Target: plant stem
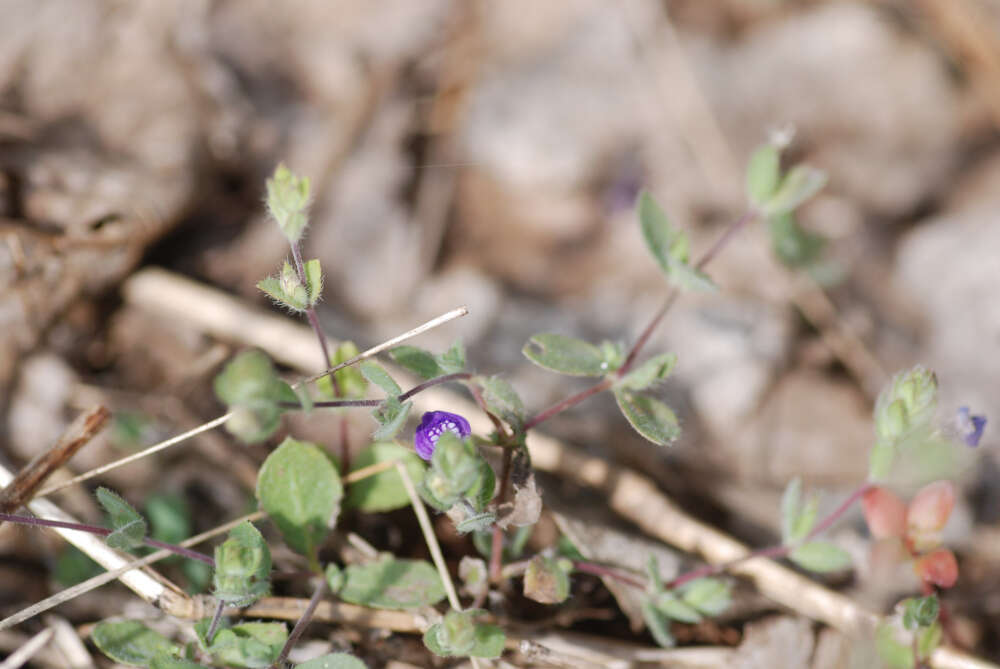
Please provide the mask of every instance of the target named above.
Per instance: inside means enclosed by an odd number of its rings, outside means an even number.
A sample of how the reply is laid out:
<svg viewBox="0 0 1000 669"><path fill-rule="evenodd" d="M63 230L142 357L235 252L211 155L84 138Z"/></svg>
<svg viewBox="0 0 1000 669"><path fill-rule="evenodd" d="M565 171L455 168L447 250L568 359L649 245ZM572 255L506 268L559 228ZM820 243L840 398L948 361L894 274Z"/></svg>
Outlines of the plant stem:
<svg viewBox="0 0 1000 669"><path fill-rule="evenodd" d="M305 610L296 623L278 657L275 662L271 665L271 669L277 669L284 666L284 663L294 645L302 635L307 627L322 597L325 593L327 585L326 579L321 574L318 578L319 582Z"/></svg>
<svg viewBox="0 0 1000 669"><path fill-rule="evenodd" d="M606 378L587 389L576 394L566 398L532 417L525 422L524 429L527 430L532 428L567 409L579 403L593 395L601 392L612 386L612 379Z"/></svg>
<svg viewBox="0 0 1000 669"><path fill-rule="evenodd" d="M707 565L678 576L667 584L666 588L675 588L696 579L721 573L730 569L734 566L755 558L780 558L784 557L798 546L807 543L828 529L844 515L874 484L866 482L860 486L843 502L814 526L812 530L799 542L789 545L777 545L753 551L744 556L727 562L714 565Z"/></svg>
<svg viewBox="0 0 1000 669"><path fill-rule="evenodd" d="M496 523L493 529L489 570L490 581L496 583L502 579L502 555L504 535L504 530ZM501 479L501 485L497 501L498 507L504 503L508 494L512 459L512 453L511 449L504 449Z"/></svg>
<svg viewBox="0 0 1000 669"><path fill-rule="evenodd" d="M219 625L225 607L225 603L220 600L217 604L212 620L205 636L206 642L210 645L212 642Z"/></svg>
<svg viewBox="0 0 1000 669"><path fill-rule="evenodd" d="M45 519L31 516L23 516L11 514L0 513L0 520L24 525L67 529L76 530L106 537L112 534L113 530L89 524ZM142 543L151 547L170 551L179 556L204 562L214 568L215 564L213 558L200 552L148 538L144 538Z"/></svg>
<svg viewBox="0 0 1000 669"><path fill-rule="evenodd" d="M603 565L586 561L574 561L573 565L576 570L602 577L608 577L623 582L636 588L643 589L647 587L645 581Z"/></svg>
<svg viewBox="0 0 1000 669"><path fill-rule="evenodd" d="M471 379L473 375L469 373L461 372L442 376L424 382L397 396L398 401L402 402L427 389L440 384ZM367 407L375 407L381 405L384 400L374 399L361 399L357 400L331 400L314 402L313 406L320 408ZM285 408L301 408L300 404L292 402L282 402L278 404Z"/></svg>

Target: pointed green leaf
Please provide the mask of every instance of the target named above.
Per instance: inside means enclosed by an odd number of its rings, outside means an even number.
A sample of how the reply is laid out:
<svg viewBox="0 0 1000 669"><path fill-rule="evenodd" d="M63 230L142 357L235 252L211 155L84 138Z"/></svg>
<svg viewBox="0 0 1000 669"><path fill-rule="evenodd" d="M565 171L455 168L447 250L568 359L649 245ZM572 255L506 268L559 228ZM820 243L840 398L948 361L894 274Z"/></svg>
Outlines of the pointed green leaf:
<svg viewBox="0 0 1000 669"><path fill-rule="evenodd" d="M670 247L675 243L678 233L671 224L666 214L659 205L648 192L644 191L639 196L638 213L641 228L644 239L648 248L663 270L667 271L671 263L670 258Z"/></svg>
<svg viewBox="0 0 1000 669"><path fill-rule="evenodd" d="M380 387L389 396L394 397L402 394L402 390L396 381L378 364L370 360L366 360L359 363L359 370L368 381Z"/></svg>
<svg viewBox="0 0 1000 669"><path fill-rule="evenodd" d="M215 660L228 666L245 667L256 669L270 667L278 657L288 638L288 632L284 623L246 622L217 631L208 650Z"/></svg>
<svg viewBox="0 0 1000 669"><path fill-rule="evenodd" d="M145 519L130 505L122 498L107 488L99 487L96 492L97 499L108 514L109 519L113 532L105 538L105 542L111 547L123 550L128 550L142 546L147 532L147 525Z"/></svg>
<svg viewBox="0 0 1000 669"><path fill-rule="evenodd" d="M621 390L615 390L615 395L618 405L623 414L636 431L645 438L659 445L668 445L680 435L679 423L673 411L665 403L650 397L636 394Z"/></svg>
<svg viewBox="0 0 1000 669"><path fill-rule="evenodd" d="M724 581L712 578L698 578L679 588L683 601L705 616L713 617L722 614L729 606L731 602L730 588Z"/></svg>
<svg viewBox="0 0 1000 669"><path fill-rule="evenodd" d="M261 533L250 522L244 522L230 530L229 537L215 549L214 596L221 601L233 606L246 606L269 593L271 561L270 551Z"/></svg>
<svg viewBox="0 0 1000 669"><path fill-rule="evenodd" d="M257 488L257 496L268 515L278 527L289 546L313 560L330 527L334 524L339 511L343 490L340 478L335 468L322 450L314 444L298 441L289 437L264 461L259 473Z"/></svg>
<svg viewBox="0 0 1000 669"><path fill-rule="evenodd" d="M816 518L818 508L817 499L813 495L803 503L800 479L794 478L787 486L782 498L781 510L783 545L791 545L805 538L812 529Z"/></svg>
<svg viewBox="0 0 1000 669"><path fill-rule="evenodd" d="M903 626L910 631L915 630L919 627L929 627L937 621L940 610L939 601L935 595L916 598L910 598L904 601Z"/></svg>
<svg viewBox="0 0 1000 669"><path fill-rule="evenodd" d="M484 459L480 458L479 476L474 484L465 490L463 493L476 511L483 511L492 500L495 493L496 481L496 475L489 463Z"/></svg>
<svg viewBox="0 0 1000 669"><path fill-rule="evenodd" d="M814 541L802 545L794 549L789 555L789 559L802 568L813 572L822 573L837 571L850 567L852 563L850 555L840 547L826 541Z"/></svg>
<svg viewBox="0 0 1000 669"><path fill-rule="evenodd" d="M604 376L609 370L608 364L599 348L585 341L558 334L537 334L532 336L522 350L522 354L535 364L551 371L574 376Z"/></svg>
<svg viewBox="0 0 1000 669"><path fill-rule="evenodd" d="M817 261L825 245L825 239L821 236L807 231L798 224L791 211L784 214L771 217L768 221L768 229L773 250L779 260L786 265L793 268L809 266Z"/></svg>
<svg viewBox="0 0 1000 669"><path fill-rule="evenodd" d="M445 373L436 360L434 355L427 351L413 346L404 345L389 350L390 357L398 364L404 368L425 379L432 379Z"/></svg>
<svg viewBox="0 0 1000 669"><path fill-rule="evenodd" d="M278 278L269 276L257 282L256 287L267 294L275 303L293 310L294 311L302 311L303 307L300 303L297 305L293 303L293 298L285 294L282 283Z"/></svg>
<svg viewBox="0 0 1000 669"><path fill-rule="evenodd" d="M662 592L654 599L654 603L657 609L665 616L670 619L692 624L700 622L702 618L698 611L690 605L677 597L673 592Z"/></svg>
<svg viewBox="0 0 1000 669"><path fill-rule="evenodd" d="M493 512L482 512L469 516L455 525L455 530L460 534L467 534L471 532L481 532L490 529L497 520L497 515Z"/></svg>
<svg viewBox="0 0 1000 669"><path fill-rule="evenodd" d="M708 275L696 268L686 263L673 263L667 274L672 283L683 289L708 292L714 292L718 290L717 286Z"/></svg>
<svg viewBox="0 0 1000 669"><path fill-rule="evenodd" d="M461 372L465 369L466 363L466 355L465 348L461 340L456 340L450 348L443 354L436 356L436 360L441 369L444 374L452 374Z"/></svg>
<svg viewBox="0 0 1000 669"><path fill-rule="evenodd" d="M748 164L746 178L746 189L748 198L752 206L759 207L763 205L771 198L778 186L780 175L780 152L775 145L769 143L757 148L751 156Z"/></svg>
<svg viewBox="0 0 1000 669"><path fill-rule="evenodd" d="M402 610L434 605L444 599L445 591L436 569L428 562L421 560L397 559L390 555L385 555L376 562L363 565L349 565L344 571L344 584L339 593L341 600L370 607Z"/></svg>
<svg viewBox="0 0 1000 669"><path fill-rule="evenodd" d="M396 396L390 396L371 413L380 426L372 433L372 439L378 441L391 439L403 428L413 404L411 400L401 404Z"/></svg>
<svg viewBox="0 0 1000 669"><path fill-rule="evenodd" d="M323 285L323 279L320 261L319 259L310 259L304 263L304 269L306 277L306 289L308 296L308 302L309 306L314 306L320 299L322 295Z"/></svg>
<svg viewBox="0 0 1000 669"><path fill-rule="evenodd" d="M148 628L140 622L129 620L125 621L104 621L97 624L92 631L91 636L95 644L103 653L116 662L134 666L147 666L156 656L181 656L181 647L160 634Z"/></svg>
<svg viewBox="0 0 1000 669"><path fill-rule="evenodd" d="M347 653L339 652L341 653L330 653L303 663L296 665L296 669L367 669L365 664L358 658Z"/></svg>
<svg viewBox="0 0 1000 669"><path fill-rule="evenodd" d="M394 510L411 504L398 471L394 467L353 483L349 486L345 503L348 508L354 508L367 512L382 512ZM423 462L412 450L391 442L376 442L362 450L352 462L352 472L360 470L375 464L397 460L401 461L415 484L419 486L423 479L426 467Z"/></svg>
<svg viewBox="0 0 1000 669"><path fill-rule="evenodd" d="M269 211L290 243L295 244L300 240L307 224L306 213L310 200L310 181L308 177L299 177L282 164L278 165L272 177L266 181L266 203Z"/></svg>
<svg viewBox="0 0 1000 669"><path fill-rule="evenodd" d="M676 363L678 357L673 353L664 353L656 356L646 361L621 378L616 384L617 388L633 391L641 391L655 386L668 377Z"/></svg>
<svg viewBox="0 0 1000 669"><path fill-rule="evenodd" d="M778 216L792 211L822 189L827 181L827 176L823 171L808 165L795 165L785 176L777 190L766 203L763 208L765 214L769 217Z"/></svg>
<svg viewBox="0 0 1000 669"><path fill-rule="evenodd" d="M523 403L519 395L510 383L498 376L490 377L477 377L476 382L483 390L483 399L488 411L508 424L516 431L521 431L525 420L525 411Z"/></svg>
<svg viewBox="0 0 1000 669"><path fill-rule="evenodd" d="M647 598L641 602L641 609L646 625L657 644L665 648L669 648L674 646L676 642L670 631L670 622L668 618L654 606L652 602Z"/></svg>

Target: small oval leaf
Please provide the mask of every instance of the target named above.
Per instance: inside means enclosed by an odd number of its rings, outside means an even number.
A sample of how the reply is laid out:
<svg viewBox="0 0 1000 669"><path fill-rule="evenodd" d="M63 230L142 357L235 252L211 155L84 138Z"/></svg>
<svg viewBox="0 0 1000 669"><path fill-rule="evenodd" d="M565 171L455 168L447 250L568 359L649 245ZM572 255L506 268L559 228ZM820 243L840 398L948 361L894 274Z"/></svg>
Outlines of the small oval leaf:
<svg viewBox="0 0 1000 669"><path fill-rule="evenodd" d="M156 656L181 656L181 647L160 634L148 628L139 621L105 621L97 624L91 634L94 643L103 653L116 662L136 666L148 666Z"/></svg>
<svg viewBox="0 0 1000 669"><path fill-rule="evenodd" d="M680 435L680 427L676 415L665 403L647 396L634 394L626 391L619 390L614 393L618 404L623 414L636 431L645 438L659 445L668 445Z"/></svg>
<svg viewBox="0 0 1000 669"><path fill-rule="evenodd" d="M260 469L257 486L257 496L263 508L278 527L289 546L312 559L338 514L343 491L339 475L331 462L318 446L288 437L265 461Z"/></svg>
<svg viewBox="0 0 1000 669"><path fill-rule="evenodd" d="M850 555L843 549L831 543L822 541L814 541L802 545L794 549L789 555L789 559L802 568L813 572L822 573L837 571L849 568L852 563Z"/></svg>
<svg viewBox="0 0 1000 669"><path fill-rule="evenodd" d="M397 559L388 554L376 562L364 565L350 565L344 571L345 581L338 595L346 602L378 608L397 609L410 609L433 605L444 599L445 591L436 569L428 562L421 560Z"/></svg>
<svg viewBox="0 0 1000 669"><path fill-rule="evenodd" d="M609 366L601 350L588 342L559 334L535 334L522 349L523 354L533 363L551 371L574 376L604 376L609 370Z"/></svg>
<svg viewBox="0 0 1000 669"><path fill-rule="evenodd" d="M384 512L408 506L410 500L397 469L394 467L353 483L349 487L346 500L346 506L368 512ZM419 486L423 479L426 468L420 458L411 450L393 442L376 442L362 450L352 462L352 472L377 464L397 460L401 461L415 484Z"/></svg>

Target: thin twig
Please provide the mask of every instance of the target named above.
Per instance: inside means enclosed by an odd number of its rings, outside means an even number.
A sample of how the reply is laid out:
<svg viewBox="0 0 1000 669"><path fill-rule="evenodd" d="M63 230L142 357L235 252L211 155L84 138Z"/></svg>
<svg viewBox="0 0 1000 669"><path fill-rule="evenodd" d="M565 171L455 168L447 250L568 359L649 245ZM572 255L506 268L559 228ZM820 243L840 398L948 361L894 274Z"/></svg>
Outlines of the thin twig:
<svg viewBox="0 0 1000 669"><path fill-rule="evenodd" d="M214 639L217 630L222 618L223 612L225 608L225 602L220 599L217 603L215 611L208 629L205 635L206 642L210 645Z"/></svg>
<svg viewBox="0 0 1000 669"><path fill-rule="evenodd" d="M6 658L0 665L0 669L18 669L31 659L31 657L44 647L51 639L55 633L53 628L47 627L33 637L27 642Z"/></svg>
<svg viewBox="0 0 1000 669"><path fill-rule="evenodd" d="M284 666L284 662L287 658L291 650L307 628L323 595L325 594L327 586L327 581L321 574L318 578L318 584L305 610L296 623L277 659L271 666L272 669L276 669Z"/></svg>
<svg viewBox="0 0 1000 669"><path fill-rule="evenodd" d="M401 463L397 462L396 467L401 477L407 493L410 499L427 545L438 571L452 608L457 611L462 610L457 594L431 523L423 502L417 493L415 486L406 469Z"/></svg>
<svg viewBox="0 0 1000 669"><path fill-rule="evenodd" d="M172 551L160 550L149 555L98 575L55 594L0 621L0 630L6 629L31 618L64 602L79 596L121 577L127 573L172 556ZM185 540L177 544L182 547L189 547L226 532L242 522L258 520L265 516L265 512L259 511L244 516Z"/></svg>
<svg viewBox="0 0 1000 669"><path fill-rule="evenodd" d="M38 493L37 497L44 497L63 489L92 478L112 470L131 463L180 443L197 435L212 429L224 423L232 416L232 411L225 414L183 433L161 442L134 454L86 472L66 481L47 487Z"/></svg>

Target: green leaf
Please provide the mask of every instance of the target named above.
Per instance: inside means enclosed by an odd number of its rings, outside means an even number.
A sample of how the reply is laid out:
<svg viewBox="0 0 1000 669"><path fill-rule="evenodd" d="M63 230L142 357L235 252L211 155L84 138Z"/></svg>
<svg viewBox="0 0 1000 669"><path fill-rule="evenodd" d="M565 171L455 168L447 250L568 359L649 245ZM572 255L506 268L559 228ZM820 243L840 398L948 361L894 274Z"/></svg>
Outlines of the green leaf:
<svg viewBox="0 0 1000 669"><path fill-rule="evenodd" d="M619 407L623 414L636 431L645 438L659 445L668 445L680 435L680 428L676 415L665 403L650 397L631 393L623 390L616 390L614 393Z"/></svg>
<svg viewBox="0 0 1000 669"><path fill-rule="evenodd" d="M496 490L496 475L489 463L485 459L480 458L479 476L475 483L465 490L464 494L468 499L470 503L476 511L483 511L493 498Z"/></svg>
<svg viewBox="0 0 1000 669"><path fill-rule="evenodd" d="M768 228L773 250L778 259L787 266L793 268L806 267L813 264L818 260L827 240L821 236L807 231L796 222L793 213L789 212L784 214L771 217L768 221Z"/></svg>
<svg viewBox="0 0 1000 669"><path fill-rule="evenodd" d="M281 411L276 402L289 399L287 385L279 379L270 359L260 351L253 350L240 353L228 363L214 381L214 388L216 396L235 412L226 424L227 430L246 442L257 442L268 438L278 427ZM290 401L297 401L297 397L292 393Z"/></svg>
<svg viewBox="0 0 1000 669"><path fill-rule="evenodd" d="M789 559L802 568L813 572L824 573L842 570L851 566L852 562L849 554L840 547L828 542L820 541L813 541L797 547L789 554Z"/></svg>
<svg viewBox="0 0 1000 669"><path fill-rule="evenodd" d="M938 599L934 594L929 596L914 598L910 598L904 601L903 625L907 629L912 631L920 627L928 627L934 624L937 620L940 609Z"/></svg>
<svg viewBox="0 0 1000 669"><path fill-rule="evenodd" d="M404 345L391 349L389 354L395 362L404 368L425 379L432 379L445 373L437 361L434 355L427 351L413 346Z"/></svg>
<svg viewBox="0 0 1000 669"><path fill-rule="evenodd" d="M665 648L669 648L674 646L676 642L670 631L670 623L668 618L654 606L651 600L646 598L641 601L641 609L646 625L657 644Z"/></svg>
<svg viewBox="0 0 1000 669"><path fill-rule="evenodd" d="M91 636L96 646L107 656L117 662L134 666L147 666L156 656L180 656L182 647L137 621L127 621L104 621L97 624L92 631Z"/></svg>
<svg viewBox="0 0 1000 669"><path fill-rule="evenodd" d="M936 622L917 632L917 652L922 659L929 659L934 651L940 646L943 636L943 628L940 622Z"/></svg>
<svg viewBox="0 0 1000 669"><path fill-rule="evenodd" d="M232 606L247 606L269 592L271 561L270 551L261 533L250 523L245 521L230 530L229 537L215 549L214 597Z"/></svg>
<svg viewBox="0 0 1000 669"><path fill-rule="evenodd" d="M190 660L178 658L169 657L161 655L153 658L149 665L149 669L211 669L210 667Z"/></svg>
<svg viewBox="0 0 1000 669"><path fill-rule="evenodd" d="M436 356L437 363L444 374L452 374L461 372L465 369L466 363L466 355L465 348L461 340L456 340L450 348L443 354Z"/></svg>
<svg viewBox="0 0 1000 669"><path fill-rule="evenodd" d="M468 439L459 439L453 432L445 431L439 436L431 461L431 465L434 471L445 477L451 490L459 494L463 494L476 484L479 477L483 474L481 467L482 458Z"/></svg>
<svg viewBox="0 0 1000 669"><path fill-rule="evenodd" d="M714 292L719 289L709 276L700 270L686 263L675 263L671 265L667 275L670 281L679 287L684 289L707 292Z"/></svg>
<svg viewBox="0 0 1000 669"><path fill-rule="evenodd" d="M816 519L818 508L818 503L815 496L810 496L804 503L802 497L801 480L795 477L787 486L782 498L781 509L783 545L792 545L804 539L812 529Z"/></svg>
<svg viewBox="0 0 1000 669"><path fill-rule="evenodd" d="M337 517L343 490L339 475L331 462L318 446L287 437L264 462L259 472L256 494L263 508L278 527L289 546L314 561L319 547Z"/></svg>
<svg viewBox="0 0 1000 669"><path fill-rule="evenodd" d="M444 599L445 591L436 569L428 562L421 560L397 559L390 555L385 555L376 562L364 565L350 565L344 570L345 582L339 593L340 598L348 602L377 608L396 609L410 609L433 605Z"/></svg>
<svg viewBox="0 0 1000 669"><path fill-rule="evenodd" d="M788 171L777 190L769 199L763 207L765 215L769 217L778 216L790 212L817 193L825 186L827 179L825 172L808 165L797 165Z"/></svg>
<svg viewBox="0 0 1000 669"><path fill-rule="evenodd" d="M122 498L107 488L99 487L96 492L97 499L108 514L113 532L105 538L105 542L111 547L123 550L128 550L142 546L147 532L147 525L145 519L130 505Z"/></svg>
<svg viewBox="0 0 1000 669"><path fill-rule="evenodd" d="M567 560L549 557L542 555L536 555L530 562L524 575L523 590L525 597L544 604L557 604L568 598L570 589L569 571L572 567L572 563L566 568Z"/></svg>
<svg viewBox="0 0 1000 669"><path fill-rule="evenodd" d="M711 617L718 616L728 608L731 602L730 588L724 581L712 578L700 578L692 581L678 589L682 596L683 601L691 606L703 615Z"/></svg>
<svg viewBox="0 0 1000 669"><path fill-rule="evenodd" d="M398 384L379 364L370 360L366 360L359 363L359 369L363 376L370 382L380 387L388 396L393 397L402 394L402 390Z"/></svg>
<svg viewBox="0 0 1000 669"><path fill-rule="evenodd" d="M366 669L366 665L358 658L350 654L349 653L330 653L303 663L296 665L296 669Z"/></svg>
<svg viewBox="0 0 1000 669"><path fill-rule="evenodd" d="M673 592L662 592L654 599L654 603L657 609L665 616L670 619L693 624L701 621L702 617L695 608L677 597Z"/></svg>
<svg viewBox="0 0 1000 669"><path fill-rule="evenodd" d="M442 622L432 625L425 633L423 638L425 646L438 656L448 657L453 656L468 656L490 658L496 658L502 654L506 638L504 632L499 626L474 622L474 616L481 614L480 610L456 611L448 611Z"/></svg>
<svg viewBox="0 0 1000 669"><path fill-rule="evenodd" d="M747 167L746 182L747 197L753 207L761 207L771 198L778 186L780 175L780 152L776 146L770 143L758 147L751 156Z"/></svg>
<svg viewBox="0 0 1000 669"><path fill-rule="evenodd" d="M310 202L310 181L308 177L299 177L282 164L279 164L271 178L266 181L266 203L269 211L290 243L295 244L300 240L307 224L306 212Z"/></svg>
<svg viewBox="0 0 1000 669"><path fill-rule="evenodd" d="M191 517L190 510L184 498L179 495L170 493L158 493L146 498L144 509L150 523L152 538L166 543L175 544L179 543L191 535Z"/></svg>
<svg viewBox="0 0 1000 669"><path fill-rule="evenodd" d="M616 388L632 391L641 391L655 386L668 377L676 363L678 357L673 353L662 353L646 361L621 378L616 384Z"/></svg>
<svg viewBox="0 0 1000 669"><path fill-rule="evenodd" d="M322 294L323 286L323 279L321 267L319 259L310 259L304 263L304 268L306 279L306 289L308 296L308 306L314 306L318 302Z"/></svg>
<svg viewBox="0 0 1000 669"><path fill-rule="evenodd" d="M548 370L568 375L597 377L605 375L609 370L608 364L599 348L585 341L558 334L536 334L530 338L527 344L523 347L522 352L533 363Z"/></svg>
<svg viewBox="0 0 1000 669"><path fill-rule="evenodd" d="M383 512L393 510L407 506L410 502L399 473L395 467L358 481L349 486L345 503L347 507L367 512ZM415 485L419 486L423 479L426 468L422 461L412 450L391 442L376 442L361 451L352 462L352 472L380 463L401 460Z"/></svg>
<svg viewBox="0 0 1000 669"><path fill-rule="evenodd" d="M284 623L247 622L227 628L219 629L207 650L216 660L229 666L244 667L255 669L270 667L278 657L288 638L288 632Z"/></svg>
<svg viewBox="0 0 1000 669"><path fill-rule="evenodd" d="M525 411L523 403L519 395L510 383L498 376L477 377L476 382L482 389L484 402L489 412L509 425L517 432L522 431L525 418Z"/></svg>
<svg viewBox="0 0 1000 669"><path fill-rule="evenodd" d="M663 270L667 271L670 264L670 252L677 239L679 232L674 229L664 211L648 192L644 191L639 195L638 214L641 228L644 239L648 248Z"/></svg>
<svg viewBox="0 0 1000 669"><path fill-rule="evenodd" d="M492 512L481 512L470 516L455 524L455 530L460 534L467 534L471 532L481 532L490 529L497 519L496 513Z"/></svg>
<svg viewBox="0 0 1000 669"><path fill-rule="evenodd" d="M324 576L332 593L337 594L343 587L345 580L344 572L339 566L334 563L328 563L324 570Z"/></svg>
<svg viewBox="0 0 1000 669"><path fill-rule="evenodd" d="M396 396L389 396L384 402L371 413L380 426L373 433L372 438L376 441L387 440L392 438L403 428L412 407L412 401L401 403Z"/></svg>
<svg viewBox="0 0 1000 669"><path fill-rule="evenodd" d="M333 373L333 377L336 379L343 398L354 398L363 397L367 390L368 383L356 366L348 366ZM354 342L344 341L331 353L330 367L334 367L354 358L359 354L359 350ZM316 381L316 388L327 398L334 398L333 386L329 376L324 376Z"/></svg>
<svg viewBox="0 0 1000 669"><path fill-rule="evenodd" d="M305 310L307 306L305 289L297 281L297 277L284 273L278 278L269 276L257 282L256 287L274 300L277 304L288 308L295 312L300 312ZM285 269L292 270L291 266L286 262Z"/></svg>
<svg viewBox="0 0 1000 669"><path fill-rule="evenodd" d="M875 637L877 651L880 658L885 664L894 669L914 669L915 663L912 649L909 645L902 643L895 638L895 632L891 624L883 622L878 626Z"/></svg>

